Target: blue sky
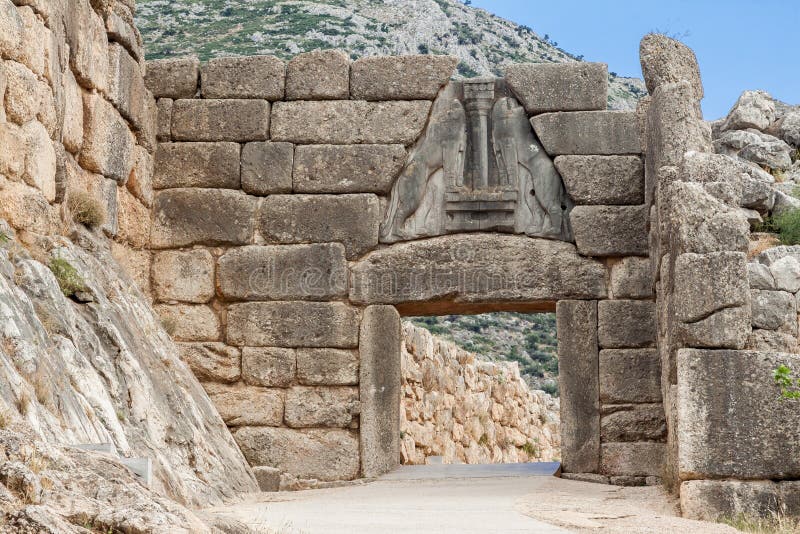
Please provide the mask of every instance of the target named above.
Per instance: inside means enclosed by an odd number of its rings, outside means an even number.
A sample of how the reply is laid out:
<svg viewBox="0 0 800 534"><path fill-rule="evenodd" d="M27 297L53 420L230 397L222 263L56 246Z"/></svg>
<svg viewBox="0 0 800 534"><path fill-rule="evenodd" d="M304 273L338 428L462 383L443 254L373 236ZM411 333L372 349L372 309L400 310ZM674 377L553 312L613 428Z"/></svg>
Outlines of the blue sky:
<svg viewBox="0 0 800 534"><path fill-rule="evenodd" d="M790 104L800 104L800 0L738 0L716 1L707 0L619 1L563 0L543 2L527 0L473 0L472 5L492 12L501 17L529 26L541 36L547 34L565 50L576 55L584 55L585 60L608 63L609 70L625 76L642 77L637 48L641 37L652 30L677 37L695 50L700 65L706 96L702 104L706 119L716 119L725 115L744 89L762 89Z"/></svg>

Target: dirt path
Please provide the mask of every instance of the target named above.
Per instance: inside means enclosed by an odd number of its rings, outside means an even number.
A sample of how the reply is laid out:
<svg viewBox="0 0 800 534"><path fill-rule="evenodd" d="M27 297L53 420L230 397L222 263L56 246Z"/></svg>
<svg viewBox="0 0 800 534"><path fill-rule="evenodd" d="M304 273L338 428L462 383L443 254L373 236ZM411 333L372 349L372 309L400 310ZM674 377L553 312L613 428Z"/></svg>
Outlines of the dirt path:
<svg viewBox="0 0 800 534"><path fill-rule="evenodd" d="M255 495L236 505L211 509L208 513L235 518L264 533L297 534L337 533L358 534L428 533L440 534L519 533L554 534L579 533L672 534L733 534L738 531L726 526L677 518L674 502L667 499L661 487L623 488L571 481L544 476L418 480L381 480L367 484L330 489Z"/></svg>

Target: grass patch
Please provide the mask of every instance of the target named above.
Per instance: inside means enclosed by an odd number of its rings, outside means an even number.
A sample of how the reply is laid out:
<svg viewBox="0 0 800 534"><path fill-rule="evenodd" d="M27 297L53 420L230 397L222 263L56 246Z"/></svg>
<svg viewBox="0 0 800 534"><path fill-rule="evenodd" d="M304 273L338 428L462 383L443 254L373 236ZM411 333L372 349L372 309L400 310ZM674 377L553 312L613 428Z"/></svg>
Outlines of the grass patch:
<svg viewBox="0 0 800 534"><path fill-rule="evenodd" d="M535 444L528 440L522 447L523 452L531 458L538 456L538 450Z"/></svg>
<svg viewBox="0 0 800 534"><path fill-rule="evenodd" d="M67 260L60 258L52 258L49 265L50 270L52 271L64 296L69 297L78 292L85 291L86 287L85 282L77 270Z"/></svg>
<svg viewBox="0 0 800 534"><path fill-rule="evenodd" d="M717 521L720 523L725 524L744 532L755 534L795 534L800 532L800 518L790 518L782 514L774 514L771 517L761 518L741 514L731 518L722 518Z"/></svg>
<svg viewBox="0 0 800 534"><path fill-rule="evenodd" d="M478 441L478 444L482 446L487 446L489 442L489 438L487 434L485 433L483 434L482 434Z"/></svg>
<svg viewBox="0 0 800 534"><path fill-rule="evenodd" d="M78 191L70 194L67 203L67 207L71 214L74 221L91 228L99 227L106 222L107 213L105 209L101 203L89 193L85 191Z"/></svg>
<svg viewBox="0 0 800 534"><path fill-rule="evenodd" d="M772 224L776 227L779 240L785 245L795 245L800 244L800 209L795 209L782 212L772 217Z"/></svg>

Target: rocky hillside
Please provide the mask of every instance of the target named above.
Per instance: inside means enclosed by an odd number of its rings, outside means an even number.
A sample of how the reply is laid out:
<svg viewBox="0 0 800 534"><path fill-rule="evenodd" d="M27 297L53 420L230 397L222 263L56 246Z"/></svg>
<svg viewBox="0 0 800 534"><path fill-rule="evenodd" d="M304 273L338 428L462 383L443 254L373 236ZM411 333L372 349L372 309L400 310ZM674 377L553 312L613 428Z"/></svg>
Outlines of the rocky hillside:
<svg viewBox="0 0 800 534"><path fill-rule="evenodd" d="M531 388L543 390L551 394L558 395L557 379L558 369L555 313L532 314L508 313L501 312L477 315L452 315L437 317L418 317L409 319L415 325L426 329L439 337L453 342L462 349L476 354L481 359L492 362L509 361L518 363L522 377Z"/></svg>
<svg viewBox="0 0 800 534"><path fill-rule="evenodd" d="M353 58L375 55L420 54L449 54L459 57L458 73L465 77L499 75L506 64L524 62L569 62L583 59L560 48L546 35L541 37L530 28L499 18L484 10L468 6L457 0L252 0L233 2L225 0L141 0L137 4L137 24L142 33L148 59L195 54L203 60L228 55L272 54L285 58L317 48L340 48L349 52ZM643 81L611 75L608 106L613 109L630 109L645 92Z"/></svg>

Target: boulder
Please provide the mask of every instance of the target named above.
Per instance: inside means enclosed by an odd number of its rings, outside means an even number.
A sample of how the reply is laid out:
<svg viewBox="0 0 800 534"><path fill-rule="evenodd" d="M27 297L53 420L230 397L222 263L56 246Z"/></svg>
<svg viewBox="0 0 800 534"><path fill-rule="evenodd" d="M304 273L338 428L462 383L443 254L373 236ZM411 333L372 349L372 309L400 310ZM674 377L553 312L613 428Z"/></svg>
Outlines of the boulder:
<svg viewBox="0 0 800 534"><path fill-rule="evenodd" d="M642 159L636 156L557 156L554 162L563 180L567 192L574 202L579 205L640 205L644 203L644 171Z"/></svg>
<svg viewBox="0 0 800 534"><path fill-rule="evenodd" d="M778 139L757 142L746 145L738 154L739 157L756 164L778 170L788 170L792 165L791 155L794 151L788 144L783 141Z"/></svg>
<svg viewBox="0 0 800 534"><path fill-rule="evenodd" d="M682 514L689 519L708 521L716 521L723 517L767 517L776 516L783 513L780 500L779 483L765 480L755 481L721 480L690 480L682 483L680 487L680 502Z"/></svg>
<svg viewBox="0 0 800 534"><path fill-rule="evenodd" d="M696 56L692 50L682 43L665 35L656 33L649 33L641 40L639 52L643 75L649 93L653 94L659 86L684 81L688 81L693 91L694 98L699 101L704 95L702 83Z"/></svg>
<svg viewBox="0 0 800 534"><path fill-rule="evenodd" d="M721 128L722 131L731 130L743 130L749 128L753 128L760 131L764 131L776 119L776 112L775 103L772 97L767 93L763 91L744 91L740 96L726 118Z"/></svg>
<svg viewBox="0 0 800 534"><path fill-rule="evenodd" d="M297 55L286 64L286 100L345 100L349 98L350 84L350 59L347 53L341 50L315 50Z"/></svg>
<svg viewBox="0 0 800 534"><path fill-rule="evenodd" d="M782 291L773 291L753 289L751 293L752 327L769 330L780 330L790 334L796 336L798 327L796 302L793 294Z"/></svg>
<svg viewBox="0 0 800 534"><path fill-rule="evenodd" d="M101 96L94 93L84 93L84 137L79 159L81 165L88 170L98 173L124 184L128 178L133 167L133 148L135 144L135 139L128 125L116 109Z"/></svg>
<svg viewBox="0 0 800 534"><path fill-rule="evenodd" d="M458 63L458 58L453 56L419 55L409 55L405 56L376 56L359 58L350 67L350 92L353 99L380 101L391 100L433 100L444 85L448 82Z"/></svg>
<svg viewBox="0 0 800 534"><path fill-rule="evenodd" d="M784 116L781 122L780 131L780 135L783 140L794 148L800 148L800 110L788 113Z"/></svg>
<svg viewBox="0 0 800 534"><path fill-rule="evenodd" d="M530 119L537 136L550 156L566 155L620 155L641 153L641 145L639 137L639 130L635 113L622 111L579 111L571 112L545 113Z"/></svg>

